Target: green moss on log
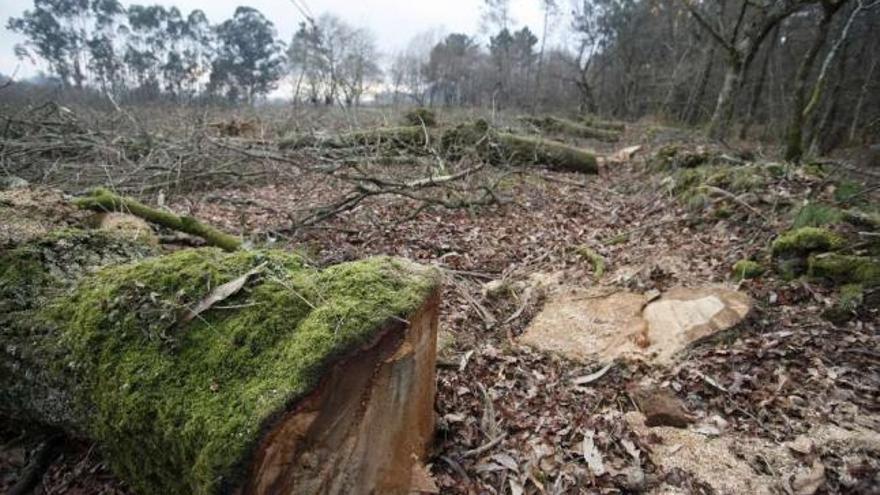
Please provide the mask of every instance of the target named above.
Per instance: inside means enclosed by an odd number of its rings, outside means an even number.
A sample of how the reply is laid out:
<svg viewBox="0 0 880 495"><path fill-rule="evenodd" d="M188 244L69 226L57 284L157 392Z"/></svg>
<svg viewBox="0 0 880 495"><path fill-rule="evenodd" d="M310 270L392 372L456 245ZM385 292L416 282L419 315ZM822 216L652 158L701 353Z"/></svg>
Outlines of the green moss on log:
<svg viewBox="0 0 880 495"><path fill-rule="evenodd" d="M339 140L343 143L348 145L369 146L395 146L414 147L425 146L428 138L422 125L410 125L412 126L389 127L356 131L340 135Z"/></svg>
<svg viewBox="0 0 880 495"><path fill-rule="evenodd" d="M587 151L558 142L534 137L522 136L506 133L498 133L498 140L501 145L498 151L504 160L515 165L520 163L542 165L558 170L592 174L598 173L598 167L595 155Z"/></svg>
<svg viewBox="0 0 880 495"><path fill-rule="evenodd" d="M598 167L595 155L585 150L552 140L495 131L483 120L478 120L471 124L463 124L445 131L440 141L440 150L448 159L458 159L469 153L474 153L490 163L501 165L535 165L546 166L552 169L592 174L598 173Z"/></svg>
<svg viewBox="0 0 880 495"><path fill-rule="evenodd" d="M56 301L46 312L63 330L57 346L67 355L57 371L73 376L79 388L76 403L87 422L89 434L105 448L112 468L139 493L216 493L233 488L240 482L259 434L290 406L316 386L323 370L343 355L378 338L377 332L394 317L405 317L418 308L438 283L433 271L415 268L403 260L380 258L338 265L319 271L307 266L299 256L275 251L243 251L227 254L212 248L190 250L104 270L83 280L77 291ZM265 269L240 292L183 325L179 316L207 296L211 290L261 265Z"/></svg>
<svg viewBox="0 0 880 495"><path fill-rule="evenodd" d="M419 107L405 113L403 117L403 123L408 126L419 126L432 127L437 124L436 114L427 108Z"/></svg>
<svg viewBox="0 0 880 495"><path fill-rule="evenodd" d="M594 115L587 115L580 118L584 125L598 129L620 132L625 131L626 125L622 122L604 120Z"/></svg>
<svg viewBox="0 0 880 495"><path fill-rule="evenodd" d="M831 251L839 249L844 245L844 240L839 234L823 228L811 227L802 227L802 228L791 230L780 235L772 244L772 252L774 256L803 256L815 252L820 252Z"/></svg>
<svg viewBox="0 0 880 495"><path fill-rule="evenodd" d="M13 311L42 306L50 295L68 288L81 277L103 266L146 257L155 253L155 248L118 232L86 230L69 228L56 230L3 252L0 256L0 313L7 316Z"/></svg>
<svg viewBox="0 0 880 495"><path fill-rule="evenodd" d="M242 241L238 238L220 231L209 225L204 224L191 217L179 216L170 212L149 207L133 199L117 195L104 188L97 188L88 196L75 199L75 204L81 208L102 212L118 212L129 213L148 221L170 229L189 234L202 238L210 245L219 247L228 251L233 251L241 247Z"/></svg>
<svg viewBox="0 0 880 495"><path fill-rule="evenodd" d="M619 140L619 133L614 131L592 127L576 122L565 119L550 116L540 117L534 117L522 116L520 120L541 130L546 132L570 135L576 137L599 140L609 142L614 142Z"/></svg>
<svg viewBox="0 0 880 495"><path fill-rule="evenodd" d="M743 259L735 263L732 268L733 275L738 280L757 278L764 273L764 268L758 263L752 260Z"/></svg>
<svg viewBox="0 0 880 495"><path fill-rule="evenodd" d="M880 258L865 256L847 255L836 253L826 253L811 256L808 263L810 276L830 280L837 284L860 284L867 287L880 286Z"/></svg>

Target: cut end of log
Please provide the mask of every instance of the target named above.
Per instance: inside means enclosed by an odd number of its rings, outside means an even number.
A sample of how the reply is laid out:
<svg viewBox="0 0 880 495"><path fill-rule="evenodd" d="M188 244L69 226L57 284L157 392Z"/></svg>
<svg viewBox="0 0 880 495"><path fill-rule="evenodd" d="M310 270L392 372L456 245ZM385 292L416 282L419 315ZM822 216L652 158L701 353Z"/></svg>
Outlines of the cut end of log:
<svg viewBox="0 0 880 495"><path fill-rule="evenodd" d="M409 323L394 321L385 328L376 343L360 350L337 364L326 374L315 391L282 416L262 439L255 453L246 481L235 493L257 495L278 493L407 494L412 491L412 481L418 474L433 432L437 318L440 295L435 291L414 314Z"/></svg>

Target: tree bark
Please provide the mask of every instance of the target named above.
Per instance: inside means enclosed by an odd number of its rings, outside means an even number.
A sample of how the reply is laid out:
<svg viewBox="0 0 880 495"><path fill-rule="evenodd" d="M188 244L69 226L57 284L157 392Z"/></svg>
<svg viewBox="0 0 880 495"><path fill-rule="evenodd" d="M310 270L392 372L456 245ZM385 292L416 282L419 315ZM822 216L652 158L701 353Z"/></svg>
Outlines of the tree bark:
<svg viewBox="0 0 880 495"><path fill-rule="evenodd" d="M774 29L774 33L771 38L771 43L766 52L755 87L752 93L746 117L740 132L740 139L747 139L750 128L754 121L756 112L763 93L770 61L773 57L779 34L779 25Z"/></svg>
<svg viewBox="0 0 880 495"><path fill-rule="evenodd" d="M823 15L819 22L816 35L810 47L802 60L795 77L792 93L792 101L786 143L785 159L794 162L799 162L803 154L803 129L806 116L804 111L807 82L814 63L819 52L826 42L831 22L835 14L846 0L835 2L823 2Z"/></svg>

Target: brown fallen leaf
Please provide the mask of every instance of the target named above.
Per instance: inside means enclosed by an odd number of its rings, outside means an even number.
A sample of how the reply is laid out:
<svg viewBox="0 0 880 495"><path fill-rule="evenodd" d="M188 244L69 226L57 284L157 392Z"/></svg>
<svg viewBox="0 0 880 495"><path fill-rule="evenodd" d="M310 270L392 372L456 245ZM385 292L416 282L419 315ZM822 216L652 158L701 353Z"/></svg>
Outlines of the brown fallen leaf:
<svg viewBox="0 0 880 495"><path fill-rule="evenodd" d="M258 266L233 280L217 287L209 293L207 297L202 300L194 308L190 308L181 318L179 323L182 324L189 322L218 303L234 295L244 287L250 277L254 276L265 268L266 263L263 263Z"/></svg>

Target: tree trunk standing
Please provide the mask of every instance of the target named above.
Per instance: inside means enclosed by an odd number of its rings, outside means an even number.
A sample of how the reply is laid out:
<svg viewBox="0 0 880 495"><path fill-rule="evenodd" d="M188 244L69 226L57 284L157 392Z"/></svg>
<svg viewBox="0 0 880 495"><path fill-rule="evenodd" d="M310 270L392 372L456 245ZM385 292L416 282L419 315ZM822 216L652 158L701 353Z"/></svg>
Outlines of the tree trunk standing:
<svg viewBox="0 0 880 495"><path fill-rule="evenodd" d="M880 61L880 53L876 50L872 50L873 55L870 68L862 85L854 110L848 136L850 142L855 142L858 126L860 122L864 104L870 90L871 84L875 81L874 76Z"/></svg>
<svg viewBox="0 0 880 495"><path fill-rule="evenodd" d="M693 0L682 0L685 6L697 22L708 32L715 42L727 52L725 77L716 102L716 106L707 130L709 137L722 140L727 134L733 114L734 103L745 73L749 68L761 44L771 30L783 20L814 0L780 0L761 5L743 2L729 38L724 31L723 15L713 21L707 19ZM745 22L747 13L750 8L760 9L749 22Z"/></svg>
<svg viewBox="0 0 880 495"><path fill-rule="evenodd" d="M841 55L838 60L837 78L828 98L827 108L820 119L813 119L813 122L809 122L808 129L809 133L805 142L810 143L808 149L811 154L824 153L829 145L836 146L842 138L841 133L834 133L835 123L840 105L840 99L847 72L848 50L849 44L845 44L842 49ZM833 139L828 139L829 135Z"/></svg>
<svg viewBox="0 0 880 495"><path fill-rule="evenodd" d="M803 111L804 120L808 120L817 107L819 103L827 81L828 73L831 64L834 60L841 47L846 41L855 19L864 11L868 10L880 4L880 1L874 0L870 3L866 5L865 0L856 0L857 3L842 29L837 39L829 50L824 59L817 78L814 84L808 101Z"/></svg>
<svg viewBox="0 0 880 495"><path fill-rule="evenodd" d="M729 55L729 60L725 69L724 79L718 95L715 108L707 129L707 134L714 139L723 139L726 137L733 113L736 94L741 84L743 69L743 65L738 55Z"/></svg>
<svg viewBox="0 0 880 495"><path fill-rule="evenodd" d="M715 58L715 49L714 45L709 48L706 61L700 77L696 92L692 96L689 102L686 110L683 116L684 121L692 125L698 121L702 104L714 66Z"/></svg>
<svg viewBox="0 0 880 495"><path fill-rule="evenodd" d="M778 42L779 34L779 26L777 25L771 38L771 43L768 48L763 59L759 75L753 91L743 126L740 131L740 139L747 139L750 128L754 121L756 112L763 93L768 71L770 61L773 57Z"/></svg>
<svg viewBox="0 0 880 495"><path fill-rule="evenodd" d="M846 0L841 0L836 2L826 1L822 3L823 13L818 25L816 34L810 47L802 59L795 76L786 142L785 159L794 162L799 162L803 154L803 130L806 118L804 110L805 104L805 94L809 76L817 56L827 40L831 22L835 14L842 6Z"/></svg>

